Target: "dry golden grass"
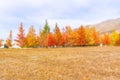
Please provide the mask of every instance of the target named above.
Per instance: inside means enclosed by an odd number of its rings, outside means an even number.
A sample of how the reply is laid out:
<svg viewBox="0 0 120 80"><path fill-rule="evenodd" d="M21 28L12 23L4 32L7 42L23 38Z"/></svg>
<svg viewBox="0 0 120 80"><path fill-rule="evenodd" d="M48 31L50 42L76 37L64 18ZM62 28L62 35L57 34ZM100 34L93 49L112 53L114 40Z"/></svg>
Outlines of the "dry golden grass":
<svg viewBox="0 0 120 80"><path fill-rule="evenodd" d="M120 47L81 47L79 48L63 48L45 49L0 49L0 80L120 80Z"/></svg>

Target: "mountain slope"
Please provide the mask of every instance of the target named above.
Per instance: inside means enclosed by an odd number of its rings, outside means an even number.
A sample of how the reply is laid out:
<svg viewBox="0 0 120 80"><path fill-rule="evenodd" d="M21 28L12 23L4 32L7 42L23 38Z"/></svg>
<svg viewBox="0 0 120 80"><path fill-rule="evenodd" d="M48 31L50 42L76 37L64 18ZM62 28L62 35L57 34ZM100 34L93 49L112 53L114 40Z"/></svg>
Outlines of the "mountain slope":
<svg viewBox="0 0 120 80"><path fill-rule="evenodd" d="M93 25L97 27L95 28L102 33L107 32L111 32L116 29L116 30L120 32L120 18L116 19L113 19L104 21L100 23Z"/></svg>

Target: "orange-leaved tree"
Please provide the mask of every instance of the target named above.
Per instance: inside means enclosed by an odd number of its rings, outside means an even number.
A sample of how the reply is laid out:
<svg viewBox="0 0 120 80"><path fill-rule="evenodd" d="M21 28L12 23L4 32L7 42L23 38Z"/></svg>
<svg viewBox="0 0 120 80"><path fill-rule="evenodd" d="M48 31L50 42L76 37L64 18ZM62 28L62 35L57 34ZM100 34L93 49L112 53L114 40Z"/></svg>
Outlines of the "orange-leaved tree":
<svg viewBox="0 0 120 80"><path fill-rule="evenodd" d="M94 42L93 46L94 45L99 45L100 44L99 33L100 32L97 32L95 27L93 27L92 31L92 35Z"/></svg>
<svg viewBox="0 0 120 80"><path fill-rule="evenodd" d="M106 45L110 45L110 38L109 34L105 33L104 34L101 38L101 40L102 44Z"/></svg>
<svg viewBox="0 0 120 80"><path fill-rule="evenodd" d="M120 32L118 35L118 38L116 42L117 43L115 44L120 46Z"/></svg>
<svg viewBox="0 0 120 80"><path fill-rule="evenodd" d="M17 39L15 41L17 42L18 46L23 47L25 46L25 33L24 32L23 25L24 24L20 23L19 32L17 35Z"/></svg>
<svg viewBox="0 0 120 80"><path fill-rule="evenodd" d="M9 36L6 41L6 46L11 47L12 45L12 30L10 30Z"/></svg>
<svg viewBox="0 0 120 80"><path fill-rule="evenodd" d="M42 30L40 30L39 32L38 39L40 48L41 47L43 47L43 42L44 42L42 34Z"/></svg>
<svg viewBox="0 0 120 80"><path fill-rule="evenodd" d="M0 39L0 48L2 45L2 39Z"/></svg>
<svg viewBox="0 0 120 80"><path fill-rule="evenodd" d="M72 35L73 31L70 26L66 26L65 29L66 29L65 32L66 39L65 40L65 45L67 46L71 46L71 42L74 41L72 39Z"/></svg>
<svg viewBox="0 0 120 80"><path fill-rule="evenodd" d="M63 28L62 31L62 37L63 41L62 39L63 46L65 46L66 48L67 44L67 34L65 30L65 28Z"/></svg>
<svg viewBox="0 0 120 80"><path fill-rule="evenodd" d="M87 44L86 37L86 32L84 26L80 26L77 31L78 35L78 39L77 44L79 46L85 46Z"/></svg>
<svg viewBox="0 0 120 80"><path fill-rule="evenodd" d="M70 45L73 46L78 46L79 37L79 33L78 35L77 29L76 29L72 31L69 38L70 40Z"/></svg>
<svg viewBox="0 0 120 80"><path fill-rule="evenodd" d="M64 46L64 44L63 40L64 40L61 32L57 24L56 23L54 36L55 38L55 42L56 46Z"/></svg>

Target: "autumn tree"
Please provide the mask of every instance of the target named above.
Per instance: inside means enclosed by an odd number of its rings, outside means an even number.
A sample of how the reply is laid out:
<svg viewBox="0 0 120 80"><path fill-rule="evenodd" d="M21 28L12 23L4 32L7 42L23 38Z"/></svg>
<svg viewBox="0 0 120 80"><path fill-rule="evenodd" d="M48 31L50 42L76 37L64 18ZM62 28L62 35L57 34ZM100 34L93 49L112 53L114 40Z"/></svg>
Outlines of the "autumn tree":
<svg viewBox="0 0 120 80"><path fill-rule="evenodd" d="M86 30L86 42L87 44L85 45L93 45L94 44L94 40L92 35L92 31L91 28L87 27Z"/></svg>
<svg viewBox="0 0 120 80"><path fill-rule="evenodd" d="M0 48L2 45L2 39L0 39Z"/></svg>
<svg viewBox="0 0 120 80"><path fill-rule="evenodd" d="M120 32L118 35L118 38L116 42L117 43L115 44L120 46Z"/></svg>
<svg viewBox="0 0 120 80"><path fill-rule="evenodd" d="M17 39L15 40L18 44L18 46L23 47L25 46L25 35L23 27L23 25L24 24L20 23L19 32L17 35Z"/></svg>
<svg viewBox="0 0 120 80"><path fill-rule="evenodd" d="M64 44L63 46L66 47L67 45L67 34L65 28L62 29L62 34L63 40L62 40Z"/></svg>
<svg viewBox="0 0 120 80"><path fill-rule="evenodd" d="M78 41L77 42L78 46L85 46L87 42L86 39L86 35L85 28L82 26L80 26L77 31L78 35Z"/></svg>
<svg viewBox="0 0 120 80"><path fill-rule="evenodd" d="M26 37L27 45L27 47L37 47L38 45L38 41L37 36L35 32L34 26L32 25L29 29L29 31Z"/></svg>
<svg viewBox="0 0 120 80"><path fill-rule="evenodd" d="M47 47L48 45L47 36L50 31L50 28L48 24L47 19L46 22L42 31L40 31L39 39L40 38L41 39L39 43L42 43L40 45L43 47Z"/></svg>
<svg viewBox="0 0 120 80"><path fill-rule="evenodd" d="M42 47L43 47L43 40L44 42L42 34L42 30L39 30L38 40L39 42L39 46Z"/></svg>
<svg viewBox="0 0 120 80"><path fill-rule="evenodd" d="M63 28L61 33L62 35L61 41L61 45L65 47L66 45L66 39L67 41L66 35L65 28Z"/></svg>
<svg viewBox="0 0 120 80"><path fill-rule="evenodd" d="M75 30L71 30L73 31L71 32L69 38L70 46L78 46L79 36L78 31L77 33L78 30L76 28Z"/></svg>
<svg viewBox="0 0 120 80"><path fill-rule="evenodd" d="M110 38L109 34L105 33L104 34L101 38L101 40L102 44L107 45L111 44L110 43Z"/></svg>
<svg viewBox="0 0 120 80"><path fill-rule="evenodd" d="M70 26L66 26L65 29L66 29L64 35L66 37L65 40L65 45L67 46L71 46L72 40L73 42L72 37L73 31Z"/></svg>
<svg viewBox="0 0 120 80"><path fill-rule="evenodd" d="M86 37L87 45L91 45L91 46L100 44L99 32L97 32L95 27L90 27L92 28L87 27L86 30Z"/></svg>
<svg viewBox="0 0 120 80"><path fill-rule="evenodd" d="M6 41L6 46L11 47L12 45L12 30L10 30L9 36Z"/></svg>
<svg viewBox="0 0 120 80"><path fill-rule="evenodd" d="M110 35L111 44L110 42L111 45L115 45L119 37L118 33L115 29Z"/></svg>
<svg viewBox="0 0 120 80"><path fill-rule="evenodd" d="M47 39L49 48L50 47L56 46L55 45L55 40L54 35L50 32L49 34L48 32Z"/></svg>
<svg viewBox="0 0 120 80"><path fill-rule="evenodd" d="M64 46L64 40L63 42L64 38L65 37L63 37L59 28L57 24L56 23L55 29L55 33L54 34L56 46Z"/></svg>
<svg viewBox="0 0 120 80"><path fill-rule="evenodd" d="M92 30L92 36L94 41L93 45L97 45L100 44L99 37L99 32L97 32L95 27L93 27Z"/></svg>

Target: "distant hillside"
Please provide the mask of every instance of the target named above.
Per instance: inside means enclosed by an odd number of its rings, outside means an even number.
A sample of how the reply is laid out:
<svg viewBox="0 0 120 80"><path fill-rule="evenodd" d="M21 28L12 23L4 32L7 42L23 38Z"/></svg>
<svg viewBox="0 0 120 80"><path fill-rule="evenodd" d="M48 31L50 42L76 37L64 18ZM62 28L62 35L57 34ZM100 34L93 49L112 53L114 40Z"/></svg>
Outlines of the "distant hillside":
<svg viewBox="0 0 120 80"><path fill-rule="evenodd" d="M116 30L120 32L120 18L116 19L113 19L104 21L100 23L93 25L97 27L95 28L102 33L107 32L111 32L116 29Z"/></svg>

